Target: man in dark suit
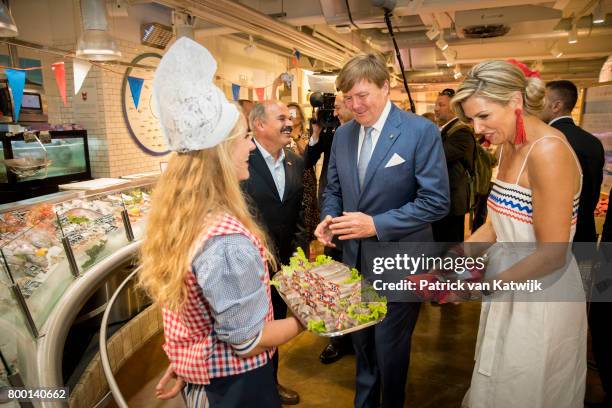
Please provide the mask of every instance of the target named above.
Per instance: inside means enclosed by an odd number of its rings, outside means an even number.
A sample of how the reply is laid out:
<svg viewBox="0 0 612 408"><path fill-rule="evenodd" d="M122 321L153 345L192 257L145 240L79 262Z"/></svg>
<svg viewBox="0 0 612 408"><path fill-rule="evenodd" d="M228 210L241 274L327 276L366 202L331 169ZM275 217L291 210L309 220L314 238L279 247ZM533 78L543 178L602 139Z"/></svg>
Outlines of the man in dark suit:
<svg viewBox="0 0 612 408"><path fill-rule="evenodd" d="M447 173L439 131L431 121L399 109L389 101L389 74L384 59L376 54L354 56L340 71L336 84L343 93L345 104L353 113L355 118L337 129L331 150L327 184L321 214L322 220L314 234L324 245L333 246L333 237L337 235L342 243L344 263L359 270L366 276L370 272L361 270L360 253L364 242L395 242L402 241L425 242L433 240L430 224L446 216L449 206L449 190ZM411 337L418 315L420 303L389 302L386 318L376 325L351 333L356 355L356 390L354 404L356 408L382 407L387 408L403 407L410 354Z"/></svg>
<svg viewBox="0 0 612 408"><path fill-rule="evenodd" d="M595 226L594 211L599 200L605 162L603 145L599 139L577 126L571 117L571 113L577 101L578 94L576 86L570 81L562 80L546 83L545 105L540 117L551 126L562 132L577 155L583 174L582 190L580 195L576 231L573 242L597 242Z"/></svg>
<svg viewBox="0 0 612 408"><path fill-rule="evenodd" d="M250 178L243 183L243 189L247 196L247 200L260 224L266 231L270 240L271 249L279 263L287 264L298 246L308 254L308 235L304 226L303 205L303 177L304 167L302 158L285 148L291 140L292 123L287 106L278 101L267 101L255 105L250 113L249 120L257 148L253 150L249 158ZM272 289L272 298L275 320L286 317L287 306L275 289ZM280 385L277 380L278 388L282 403L286 405L296 404L300 401L297 393ZM276 377L278 369L278 351L274 355L273 361Z"/></svg>
<svg viewBox="0 0 612 408"><path fill-rule="evenodd" d="M470 197L469 172L473 174L475 147L475 139L472 129L457 118L450 106L450 101L456 92L452 89L444 89L437 98L434 110L437 123L440 128L448 172L450 188L450 211L448 215L432 224L435 242L464 242L465 215L470 209Z"/></svg>
<svg viewBox="0 0 612 408"><path fill-rule="evenodd" d="M305 167L314 166L323 154L323 160L321 172L319 179L319 206L321 207L323 200L323 193L327 184L327 171L335 129L323 129L316 124L313 124L313 133L304 154ZM346 354L352 351L350 334L342 336L332 337L329 342L320 354L320 361L325 364L329 364L338 360ZM337 118L341 125L353 119L353 114L346 106L342 94L337 94L334 103L334 117ZM326 247L325 254L340 262L342 258L342 249Z"/></svg>

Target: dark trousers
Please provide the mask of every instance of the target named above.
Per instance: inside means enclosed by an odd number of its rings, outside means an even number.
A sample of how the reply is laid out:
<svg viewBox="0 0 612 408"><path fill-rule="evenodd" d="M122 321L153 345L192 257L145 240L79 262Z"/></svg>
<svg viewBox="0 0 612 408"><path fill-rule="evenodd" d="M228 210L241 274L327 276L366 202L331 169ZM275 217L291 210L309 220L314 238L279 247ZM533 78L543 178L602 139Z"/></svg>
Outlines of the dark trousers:
<svg viewBox="0 0 612 408"><path fill-rule="evenodd" d="M204 386L204 390L208 399L210 408L258 408L260 407L281 408L281 404L274 379L272 363L268 362L264 366L236 375L211 379L210 385ZM188 384L184 391L189 402L189 392L197 392L197 388L202 386L195 384ZM193 407L202 407L205 405L200 405L196 403ZM187 406L191 408L191 403Z"/></svg>
<svg viewBox="0 0 612 408"><path fill-rule="evenodd" d="M432 227L434 239L435 242L439 242L460 243L464 241L464 229L465 215L448 215L437 222L432 223Z"/></svg>
<svg viewBox="0 0 612 408"><path fill-rule="evenodd" d="M476 195L475 200L475 205L474 209L473 222L471 231L474 232L481 226L486 222L487 215L488 211L487 203L488 199L488 194L486 195Z"/></svg>
<svg viewBox="0 0 612 408"><path fill-rule="evenodd" d="M610 323L612 320L612 302L590 302L589 319L589 325L592 341L592 348L603 389L606 394L606 402L612 406L612 335L610 329Z"/></svg>
<svg viewBox="0 0 612 408"><path fill-rule="evenodd" d="M356 388L354 404L355 408L400 408L404 406L405 390L410 358L411 336L415 326L420 308L420 303L395 303L388 303L388 312L384 320L378 324L352 334L353 345L356 353Z"/></svg>
<svg viewBox="0 0 612 408"><path fill-rule="evenodd" d="M276 320L285 318L287 313L287 308L286 304L280 296L277 291L276 287L271 287L271 296L273 307L273 312L275 321ZM277 350L272 359L274 379L278 382L278 375L279 355L279 351Z"/></svg>

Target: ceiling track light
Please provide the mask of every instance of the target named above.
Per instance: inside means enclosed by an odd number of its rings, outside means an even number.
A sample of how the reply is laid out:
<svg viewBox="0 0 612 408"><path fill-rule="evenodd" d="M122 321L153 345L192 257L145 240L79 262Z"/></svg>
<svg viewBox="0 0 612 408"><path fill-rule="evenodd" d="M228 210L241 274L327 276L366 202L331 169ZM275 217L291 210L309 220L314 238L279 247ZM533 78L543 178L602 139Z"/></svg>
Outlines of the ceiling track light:
<svg viewBox="0 0 612 408"><path fill-rule="evenodd" d="M449 46L442 36L440 36L440 38L436 41L436 45L441 51L445 51Z"/></svg>
<svg viewBox="0 0 612 408"><path fill-rule="evenodd" d="M558 58L562 56L563 54L563 50L562 52L556 43L551 49L550 51L552 55L556 58Z"/></svg>
<svg viewBox="0 0 612 408"><path fill-rule="evenodd" d="M577 26L576 22L573 22L571 30L568 33L568 43L570 44L574 44L578 42Z"/></svg>
<svg viewBox="0 0 612 408"><path fill-rule="evenodd" d="M18 36L19 32L14 19L11 13L9 6L2 1L0 1L0 37L14 37Z"/></svg>
<svg viewBox="0 0 612 408"><path fill-rule="evenodd" d="M606 16L605 10L604 8L603 1L599 0L593 10L592 17L593 15L593 24L602 24L605 22Z"/></svg>
<svg viewBox="0 0 612 408"><path fill-rule="evenodd" d="M446 50L442 52L442 53L446 60L446 64L448 68L449 67L454 66L457 55L457 51L447 48Z"/></svg>
<svg viewBox="0 0 612 408"><path fill-rule="evenodd" d="M431 28L426 32L426 36L432 41L439 35L440 35L441 32L437 23L435 22L434 22Z"/></svg>
<svg viewBox="0 0 612 408"><path fill-rule="evenodd" d="M453 76L455 80L457 80L462 77L463 74L462 73L460 69L459 65L455 65L455 67L453 71L454 72Z"/></svg>

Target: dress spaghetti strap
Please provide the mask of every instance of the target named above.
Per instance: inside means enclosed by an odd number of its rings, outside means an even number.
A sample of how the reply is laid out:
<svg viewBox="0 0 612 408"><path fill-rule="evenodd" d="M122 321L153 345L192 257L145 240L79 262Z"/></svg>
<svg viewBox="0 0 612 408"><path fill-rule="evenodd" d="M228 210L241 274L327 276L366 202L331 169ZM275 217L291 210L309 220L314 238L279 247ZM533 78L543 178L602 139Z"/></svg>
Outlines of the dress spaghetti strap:
<svg viewBox="0 0 612 408"><path fill-rule="evenodd" d="M540 141L544 139L551 138L555 138L560 140L570 151L577 165L578 170L580 175L581 175L580 180L580 185L582 189L582 172L580 164L573 149L566 141L559 137L555 136L544 136L534 142L530 147L525 157L520 170L516 179L515 184L518 185L521 176L523 172L527 162L529 156L534 146ZM500 165L501 163L501 153L500 155Z"/></svg>

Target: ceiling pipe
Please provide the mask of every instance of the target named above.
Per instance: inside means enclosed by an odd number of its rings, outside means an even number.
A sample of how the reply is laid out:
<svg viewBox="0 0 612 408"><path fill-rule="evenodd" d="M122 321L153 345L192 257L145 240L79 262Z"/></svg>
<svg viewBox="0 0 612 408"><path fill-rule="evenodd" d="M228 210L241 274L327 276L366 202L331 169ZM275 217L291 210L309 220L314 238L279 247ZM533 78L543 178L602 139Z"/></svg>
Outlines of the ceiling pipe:
<svg viewBox="0 0 612 408"><path fill-rule="evenodd" d="M347 58L356 53L348 49L346 54L339 53L337 48L314 38L286 24L242 4L228 0L155 0L155 2L171 8L179 8L186 9L194 16L210 23L231 28L244 33L265 38L274 43L288 49L298 49L302 55L316 58L335 67L341 67Z"/></svg>

